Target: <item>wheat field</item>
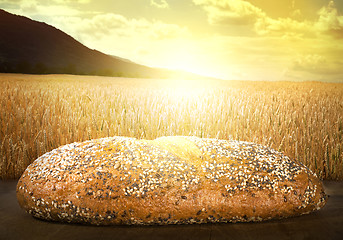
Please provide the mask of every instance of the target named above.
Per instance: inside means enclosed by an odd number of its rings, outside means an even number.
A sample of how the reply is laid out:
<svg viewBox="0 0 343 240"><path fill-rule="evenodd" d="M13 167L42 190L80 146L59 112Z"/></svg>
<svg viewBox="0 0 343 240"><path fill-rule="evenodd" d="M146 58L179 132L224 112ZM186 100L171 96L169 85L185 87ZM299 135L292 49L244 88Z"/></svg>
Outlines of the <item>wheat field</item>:
<svg viewBox="0 0 343 240"><path fill-rule="evenodd" d="M322 179L343 180L343 84L308 82L299 83L291 82L260 82L201 80L159 80L112 78L88 76L0 74L0 101L1 105L0 118L0 179L17 179L29 164L42 154L64 144L96 138L120 135L148 139L153 139L161 136L180 135L240 140L259 143L283 152L287 155L304 163Z"/></svg>

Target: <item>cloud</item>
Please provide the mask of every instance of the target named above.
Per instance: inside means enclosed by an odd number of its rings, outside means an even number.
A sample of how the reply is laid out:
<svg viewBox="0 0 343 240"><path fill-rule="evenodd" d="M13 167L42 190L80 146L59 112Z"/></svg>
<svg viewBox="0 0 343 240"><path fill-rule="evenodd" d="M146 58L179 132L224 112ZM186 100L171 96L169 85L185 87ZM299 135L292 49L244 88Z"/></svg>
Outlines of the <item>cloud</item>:
<svg viewBox="0 0 343 240"><path fill-rule="evenodd" d="M33 17L37 20L43 21L46 22L52 16L56 17L57 16L73 16L80 15L80 11L74 8L70 7L65 4L57 4L59 3L51 4L47 4L46 1L32 0L18 0L17 2L9 7L10 11L13 13L21 15ZM60 0L55 0L58 1Z"/></svg>
<svg viewBox="0 0 343 240"><path fill-rule="evenodd" d="M15 2L16 3L21 1L23 0L0 0L0 3L10 3Z"/></svg>
<svg viewBox="0 0 343 240"><path fill-rule="evenodd" d="M293 19L300 19L302 17L302 13L300 9L297 9L293 10L290 14L290 15L292 18Z"/></svg>
<svg viewBox="0 0 343 240"><path fill-rule="evenodd" d="M91 1L89 0L54 0L52 1L60 4L67 4L72 3L83 4L88 3Z"/></svg>
<svg viewBox="0 0 343 240"><path fill-rule="evenodd" d="M47 1L39 0L0 0L0 3L12 3L19 4L17 3L25 4L30 3L28 4L33 4L37 5L38 3L42 5L47 3ZM88 3L91 1L89 0L52 0L47 4L52 5L51 2L59 4L70 4L72 3L77 4L83 4Z"/></svg>
<svg viewBox="0 0 343 240"><path fill-rule="evenodd" d="M321 80L325 81L343 78L342 65L343 46L341 42L343 35L343 20L341 14L332 0L324 6L316 5L316 9L320 9L317 14L310 17L307 9L296 1L287 0L290 9L281 12L283 17L278 17L277 12L273 12L266 0L188 0L193 2L192 9L188 8L190 17L196 16L196 24L189 24L188 28L181 25L179 19L177 21L180 25L168 23L158 19L158 15L152 15L156 11L160 13L159 8L164 9L169 7L168 0L140 1L138 5L123 4L123 9L104 9L100 12L94 12L93 8L86 4L79 5L74 3L85 3L89 0L52 0L48 1L38 0L0 0L4 7L17 14L29 16L36 20L43 21L58 28L74 37L88 47L96 49L105 53L123 57L139 63L151 66L184 68L190 70L196 69L198 73L206 74L228 79L271 80ZM124 9L124 5L134 8L146 7L149 3L151 15L134 15ZM169 15L165 15L165 19L174 19ZM282 0L282 6L286 6L286 0ZM173 9L168 9L167 14L171 14ZM259 6L252 4L259 2ZM206 21L210 24L205 25Z"/></svg>
<svg viewBox="0 0 343 240"><path fill-rule="evenodd" d="M208 20L210 24L226 24L230 23L235 24L240 24L244 25L254 23L257 18L265 17L265 13L261 9L246 1L242 0L192 0L197 5L202 6L208 15Z"/></svg>
<svg viewBox="0 0 343 240"><path fill-rule="evenodd" d="M315 36L315 30L312 23L308 21L299 21L289 18L283 18L275 19L265 16L267 17L257 19L254 25L254 30L258 35L291 36Z"/></svg>
<svg viewBox="0 0 343 240"><path fill-rule="evenodd" d="M317 20L302 20L302 14L300 9L295 9L293 0L292 5L293 11L289 13L291 17L283 18L273 18L269 16L261 9L246 0L192 0L196 5L200 5L205 11L207 14L209 24L234 25L246 25L259 36L298 36L314 37L319 34L329 35L338 38L343 38L343 16L339 15L338 11L335 5L334 1L330 1L328 5L324 7L322 7L318 13L319 17Z"/></svg>
<svg viewBox="0 0 343 240"><path fill-rule="evenodd" d="M150 0L150 4L153 6L157 7L158 8L168 8L169 6L168 2L165 0Z"/></svg>
<svg viewBox="0 0 343 240"><path fill-rule="evenodd" d="M103 14L98 14L90 18L71 18L61 19L65 22L64 27L75 28L78 33L88 34L94 38L105 37L108 35L119 37L127 37L134 38L139 41L139 39L161 40L182 37L189 35L188 29L184 27L181 27L175 24L168 24L158 20L150 21L144 18L136 19L134 18L130 19L118 14L108 13Z"/></svg>
<svg viewBox="0 0 343 240"><path fill-rule="evenodd" d="M259 18L256 18L255 27L254 25L255 30L258 35L293 35L300 36L315 37L319 35L325 35L340 39L343 38L343 16L339 14L334 1L330 1L328 5L321 8L318 12L319 19L312 21L305 21L307 20L299 21L294 19L288 18L282 18L274 19L269 17L265 15ZM301 16L300 10L295 10L294 14Z"/></svg>
<svg viewBox="0 0 343 240"><path fill-rule="evenodd" d="M74 16L61 16L53 19L53 25L66 32L90 48L96 49L105 53L114 55L129 59L136 62L152 66L160 65L155 59L162 59L163 55L173 51L172 43L182 39L188 39L191 35L187 28L174 24L168 24L164 22L156 20L148 20L144 18L129 18L120 14L108 13L102 14L96 14L92 17Z"/></svg>
<svg viewBox="0 0 343 240"><path fill-rule="evenodd" d="M41 0L17 0L19 4L10 12L26 16L30 16L37 20L42 21L57 27L80 40L93 38L94 39L104 37L107 35L118 37L131 37L137 39L161 40L182 37L189 35L188 29L175 24L168 24L158 20L148 20L144 18L128 18L122 15L106 12L108 13L102 13L87 11L80 11L69 3L86 3L90 0L53 0L48 4ZM161 1L152 1L150 2L161 7L166 6L167 2L165 0ZM0 0L1 1L9 1L7 0Z"/></svg>
<svg viewBox="0 0 343 240"><path fill-rule="evenodd" d="M322 55L314 54L307 54L305 55L301 55L297 57L297 58L293 60L292 68L291 69L295 71L301 71L311 73L311 74L328 75L342 74L341 65L342 67L343 62L331 59L329 59L326 57Z"/></svg>
<svg viewBox="0 0 343 240"><path fill-rule="evenodd" d="M232 24L239 25L248 25L258 35L277 35L282 36L310 34L311 25L305 21L301 22L290 18L281 18L275 19L268 16L263 10L244 0L193 0L194 3L202 6L208 15L208 20L210 24L224 24L228 25ZM300 10L294 10L293 15L300 16L301 14Z"/></svg>
<svg viewBox="0 0 343 240"><path fill-rule="evenodd" d="M328 6L321 8L319 12L318 11L319 16L319 20L316 24L317 29L323 33L330 35L337 38L343 38L343 16L339 14L334 2L335 1L330 1L328 5Z"/></svg>
<svg viewBox="0 0 343 240"><path fill-rule="evenodd" d="M293 68L294 70L311 71L311 72L314 71L318 70L322 65L326 64L326 60L323 56L315 54L309 54L305 55L299 56L293 61Z"/></svg>
<svg viewBox="0 0 343 240"><path fill-rule="evenodd" d="M105 53L114 55L129 59L136 62L149 65L160 65L156 59L161 59L169 53L174 51L175 42L190 38L191 34L187 27L179 26L181 25L167 23L163 21L154 19L150 20L142 17L133 18L125 15L112 13L110 11L104 12L93 12L90 10L81 10L86 8L78 7L74 4L70 4L72 1L62 1L68 4L63 4L61 0L50 1L49 4L40 0L24 0L11 7L11 12L21 15L28 16L36 20L45 22L65 32L78 40L89 48L96 49Z"/></svg>

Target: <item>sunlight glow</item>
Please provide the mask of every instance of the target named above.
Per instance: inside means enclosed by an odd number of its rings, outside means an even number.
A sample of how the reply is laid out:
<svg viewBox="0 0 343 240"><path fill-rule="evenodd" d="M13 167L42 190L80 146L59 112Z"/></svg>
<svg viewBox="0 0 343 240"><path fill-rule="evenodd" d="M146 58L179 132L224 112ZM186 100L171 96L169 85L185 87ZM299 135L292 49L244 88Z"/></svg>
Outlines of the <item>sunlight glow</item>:
<svg viewBox="0 0 343 240"><path fill-rule="evenodd" d="M174 47L167 51L164 56L169 57L165 61L165 67L171 69L184 71L204 76L211 77L218 77L216 73L211 70L211 66L206 60L204 63L204 59L207 59L207 56L201 56L200 52L197 46L191 45L187 40L183 41L179 40L174 46Z"/></svg>
<svg viewBox="0 0 343 240"><path fill-rule="evenodd" d="M175 80L170 80L166 81L164 85L168 90L169 93L176 99L188 99L197 97L201 97L203 94L208 88L211 83L212 82L210 82L206 80L185 80L179 79L177 80L173 79Z"/></svg>
<svg viewBox="0 0 343 240"><path fill-rule="evenodd" d="M165 68L180 71L171 77L183 79L191 78L191 74L181 73L184 71L199 75L227 80L278 81L310 81L343 82L342 56L343 52L343 1L333 0L281 0L275 5L273 1L261 0L197 0L179 1L157 0L144 1L132 0L123 1L57 0L50 1L38 0L0 0L0 8L11 13L25 16L37 21L46 23L66 33L89 48L153 68Z"/></svg>

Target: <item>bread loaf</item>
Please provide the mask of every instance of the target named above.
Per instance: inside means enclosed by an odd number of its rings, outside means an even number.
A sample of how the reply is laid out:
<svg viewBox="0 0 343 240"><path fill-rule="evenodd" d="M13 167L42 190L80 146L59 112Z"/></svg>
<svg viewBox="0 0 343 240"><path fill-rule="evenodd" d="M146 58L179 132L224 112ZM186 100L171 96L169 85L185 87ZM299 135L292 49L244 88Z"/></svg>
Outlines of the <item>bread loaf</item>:
<svg viewBox="0 0 343 240"><path fill-rule="evenodd" d="M308 168L277 151L254 143L192 137L164 137L153 140L141 140L123 137L112 137L69 144L58 148L41 156L26 169L17 184L17 198L20 206L35 217L47 220L101 225L122 224L176 224L259 221L271 219L277 219L309 213L324 206L327 198L320 181Z"/></svg>

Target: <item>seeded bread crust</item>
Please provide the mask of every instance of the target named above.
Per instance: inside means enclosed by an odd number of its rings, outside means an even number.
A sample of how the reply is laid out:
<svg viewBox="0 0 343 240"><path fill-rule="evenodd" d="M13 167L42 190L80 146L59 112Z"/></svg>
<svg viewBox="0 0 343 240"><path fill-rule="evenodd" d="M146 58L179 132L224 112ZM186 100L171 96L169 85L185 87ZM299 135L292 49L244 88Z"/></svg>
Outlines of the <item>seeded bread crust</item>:
<svg viewBox="0 0 343 240"><path fill-rule="evenodd" d="M17 198L20 206L35 217L46 220L100 225L133 224L145 225L158 224L178 224L261 221L271 219L277 219L309 213L324 206L327 198L320 181L308 168L277 151L254 143L192 137L164 137L153 140L141 140L123 137L112 137L65 145L41 156L28 167L21 177L17 185Z"/></svg>

